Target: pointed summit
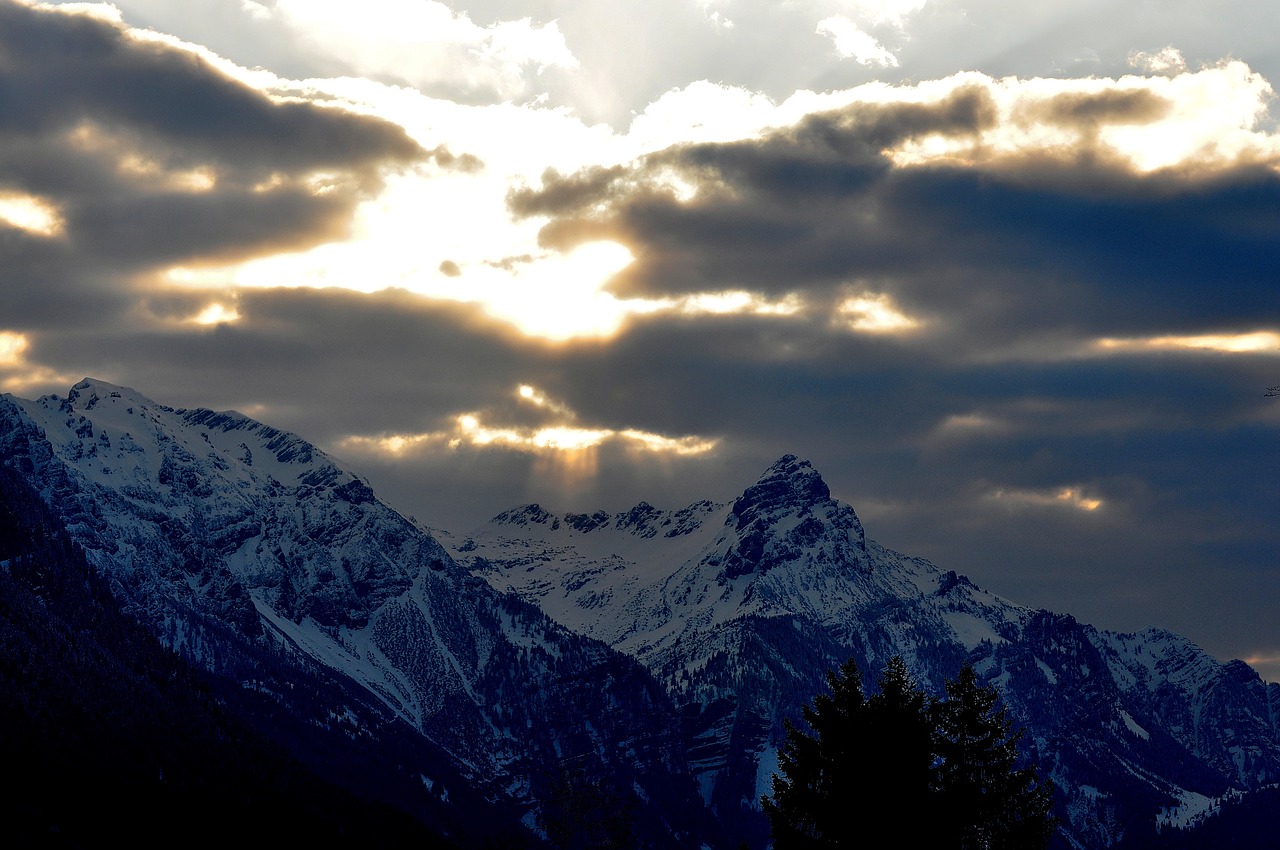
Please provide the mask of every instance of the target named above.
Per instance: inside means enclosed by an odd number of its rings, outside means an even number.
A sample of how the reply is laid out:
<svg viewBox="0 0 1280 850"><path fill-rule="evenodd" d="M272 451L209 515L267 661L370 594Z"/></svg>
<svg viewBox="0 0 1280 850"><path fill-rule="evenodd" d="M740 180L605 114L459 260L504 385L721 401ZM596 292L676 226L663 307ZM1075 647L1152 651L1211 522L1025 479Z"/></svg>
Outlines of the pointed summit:
<svg viewBox="0 0 1280 850"><path fill-rule="evenodd" d="M737 542L724 555L724 576L730 578L754 572L763 574L779 564L806 558L805 553L823 549L828 560L851 563L858 558L847 551L849 544L859 552L865 552L866 544L863 529L853 509L832 499L828 485L808 461L787 453L776 462L734 502L725 523L736 531Z"/></svg>
<svg viewBox="0 0 1280 850"><path fill-rule="evenodd" d="M808 460L800 459L791 454L786 454L777 461L734 502L731 515L737 518L737 526L739 530L762 515L808 509L831 500L829 487Z"/></svg>

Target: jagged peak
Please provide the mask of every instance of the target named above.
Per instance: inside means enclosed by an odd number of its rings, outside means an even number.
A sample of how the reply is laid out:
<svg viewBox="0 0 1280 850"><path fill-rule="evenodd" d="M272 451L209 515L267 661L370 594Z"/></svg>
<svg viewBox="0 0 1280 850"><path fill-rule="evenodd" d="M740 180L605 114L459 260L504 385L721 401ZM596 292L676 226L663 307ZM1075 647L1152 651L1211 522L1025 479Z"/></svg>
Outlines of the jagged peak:
<svg viewBox="0 0 1280 850"><path fill-rule="evenodd" d="M723 576L733 578L755 572L763 575L778 564L804 561L800 554L824 539L831 544L826 557L839 550L848 556L848 563L858 561L866 550L865 536L859 520L851 507L833 500L828 485L809 461L787 454L777 461L735 501L725 521L726 526L731 526L736 540L723 556Z"/></svg>
<svg viewBox="0 0 1280 850"><path fill-rule="evenodd" d="M734 503L731 514L738 519L739 527L761 512L782 508L803 510L830 501L831 496L829 487L811 463L792 454L786 454L768 468L754 484L747 488Z"/></svg>
<svg viewBox="0 0 1280 850"><path fill-rule="evenodd" d="M492 523L497 524L527 525L531 523L544 524L553 519L552 515L537 503L531 503L510 509L499 514L493 518Z"/></svg>

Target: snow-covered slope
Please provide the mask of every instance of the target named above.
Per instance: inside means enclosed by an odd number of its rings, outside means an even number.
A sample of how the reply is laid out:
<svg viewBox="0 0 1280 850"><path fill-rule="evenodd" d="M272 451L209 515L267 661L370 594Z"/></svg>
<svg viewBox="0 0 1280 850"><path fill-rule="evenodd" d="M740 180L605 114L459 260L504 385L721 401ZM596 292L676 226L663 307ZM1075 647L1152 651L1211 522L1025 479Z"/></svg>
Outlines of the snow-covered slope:
<svg viewBox="0 0 1280 850"><path fill-rule="evenodd" d="M0 396L0 459L32 482L135 615L186 657L215 672L259 688L275 668L318 669L356 683L365 705L328 706L316 723L367 714L370 706L393 713L450 754L471 782L528 801L562 778L564 764L585 777L634 777L640 800L653 808L652 831L670 842L684 827L664 821L658 805L686 813L696 804L668 697L639 664L593 640L572 632L518 599L496 592L461 568L432 536L378 500L366 482L302 439L235 413L169 409L131 390L86 378L64 398L48 396L32 401Z"/></svg>
<svg viewBox="0 0 1280 850"><path fill-rule="evenodd" d="M870 680L893 655L902 655L923 686L936 692L966 659L1001 687L1012 714L1027 729L1026 747L1058 785L1065 835L1081 846L1105 846L1127 831L1154 822L1159 806L1280 780L1280 747L1275 720L1280 688L1266 685L1241 661L1222 665L1183 639L1154 629L1134 636L1100 632L1073 619L1016 605L930 563L887 550L867 538L853 509L832 499L828 487L808 462L785 455L731 503L700 502L678 511L662 511L644 503L623 514L554 515L535 504L507 511L454 545L456 556L494 587L518 593L570 628L606 642L645 663L685 713L691 762L707 802L743 828L744 838L761 829L757 798L766 792L784 722L824 687L822 673L853 656Z"/></svg>
<svg viewBox="0 0 1280 850"><path fill-rule="evenodd" d="M1119 837L1153 827L1161 808L1183 807L1280 780L1280 687L1265 684L1242 662L1219 663L1181 637L1153 629L1130 635L1103 632L1065 615L1018 606L922 559L891 552L868 538L852 508L836 501L809 462L784 456L738 497L667 512L643 503L622 514L554 515L535 505L510 510L450 547L379 500L366 482L304 440L238 414L168 408L125 388L87 379L62 396L29 401L0 395L0 460L37 488L131 612L183 655L338 736L359 741L385 715L443 750L454 770L493 798L510 797L534 807L563 790L564 782L609 779L631 799L644 840L655 846L760 844L765 828L757 800L766 791L784 721L825 687L824 672L853 656L871 681L891 656L901 654L924 687L936 691L966 661L1000 687L1015 721L1025 727L1027 751L1056 782L1065 838L1079 847L1107 847ZM446 796L443 773L423 764L419 786ZM730 836L705 823L706 803Z"/></svg>

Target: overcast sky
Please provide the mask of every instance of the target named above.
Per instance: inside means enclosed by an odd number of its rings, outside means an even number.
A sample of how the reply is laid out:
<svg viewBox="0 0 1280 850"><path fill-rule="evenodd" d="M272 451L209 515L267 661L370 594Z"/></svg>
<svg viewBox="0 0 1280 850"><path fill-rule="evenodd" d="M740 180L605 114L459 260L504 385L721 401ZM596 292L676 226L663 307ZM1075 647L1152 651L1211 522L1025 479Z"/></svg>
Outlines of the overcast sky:
<svg viewBox="0 0 1280 850"><path fill-rule="evenodd" d="M1113 629L1168 628L1280 681L1280 400L1266 395L1280 380L1280 39L1280 5L1266 0L1041 0L578 0L439 2L428 0L121 0L113 5L0 0L0 389L30 399L90 376L129 386L169 406L236 409L312 440L368 478L387 501L426 524L463 535L503 509L535 501L552 511L622 510L643 499L663 508L735 497L784 452L808 458L880 543L958 571L1005 597Z"/></svg>

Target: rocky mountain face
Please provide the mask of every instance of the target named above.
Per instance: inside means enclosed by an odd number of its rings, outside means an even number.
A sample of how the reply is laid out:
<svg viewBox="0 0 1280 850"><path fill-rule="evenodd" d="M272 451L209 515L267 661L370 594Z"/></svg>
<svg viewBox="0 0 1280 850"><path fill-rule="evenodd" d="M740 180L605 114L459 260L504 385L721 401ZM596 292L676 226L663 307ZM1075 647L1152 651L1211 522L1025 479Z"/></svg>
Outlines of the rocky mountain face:
<svg viewBox="0 0 1280 850"><path fill-rule="evenodd" d="M423 766L409 777L436 798L461 798L477 787L490 799L524 807L527 823L535 823L553 788L597 785L604 777L635 813L638 832L657 846L697 846L705 831L670 699L641 665L615 649L556 623L526 601L496 591L461 567L433 537L379 501L367 484L305 441L236 413L170 409L123 387L85 379L64 398L48 396L32 401L0 396L0 459L39 491L129 612L193 664L267 696L276 706L352 740L404 724L444 754L437 767Z"/></svg>
<svg viewBox="0 0 1280 850"><path fill-rule="evenodd" d="M405 810L424 812L451 834L478 817L506 831L498 844L536 843L534 825L552 834L590 816L625 826L643 847L763 847L768 833L757 800L769 790L784 722L826 687L824 672L854 657L871 684L889 658L900 654L923 687L935 693L966 661L999 687L1031 757L1056 784L1062 846L1094 848L1138 839L1225 794L1239 798L1280 780L1280 686L1266 684L1243 662L1219 663L1179 636L1156 630L1124 635L1098 630L1064 615L1018 606L924 560L891 552L868 539L853 509L837 501L808 462L784 456L737 498L666 511L644 503L620 514L554 514L535 505L511 509L467 537L434 536L382 503L363 480L302 439L235 413L171 409L121 387L86 379L65 397L0 398L0 465L33 489L132 618L247 704L259 728L288 743L325 779L345 779Z"/></svg>
<svg viewBox="0 0 1280 850"><path fill-rule="evenodd" d="M967 661L1000 689L1015 723L1025 729L1024 748L1055 783L1063 846L1103 847L1153 831L1158 812L1197 805L1230 789L1253 790L1280 781L1279 686L1266 684L1243 662L1218 663L1186 640L1158 629L1123 635L1095 629L1064 615L1017 606L925 561L894 553L867 539L853 509L832 499L828 487L808 462L787 455L731 503L701 502L678 511L662 511L645 504L616 515L554 515L534 504L508 511L454 545L458 558L495 588L517 593L575 631L598 638L644 663L682 712L690 764L708 805L753 845L768 833L756 801L768 788L785 720L824 688L823 673L853 656L873 687L875 676L893 655L901 655L924 688L936 692Z"/></svg>

